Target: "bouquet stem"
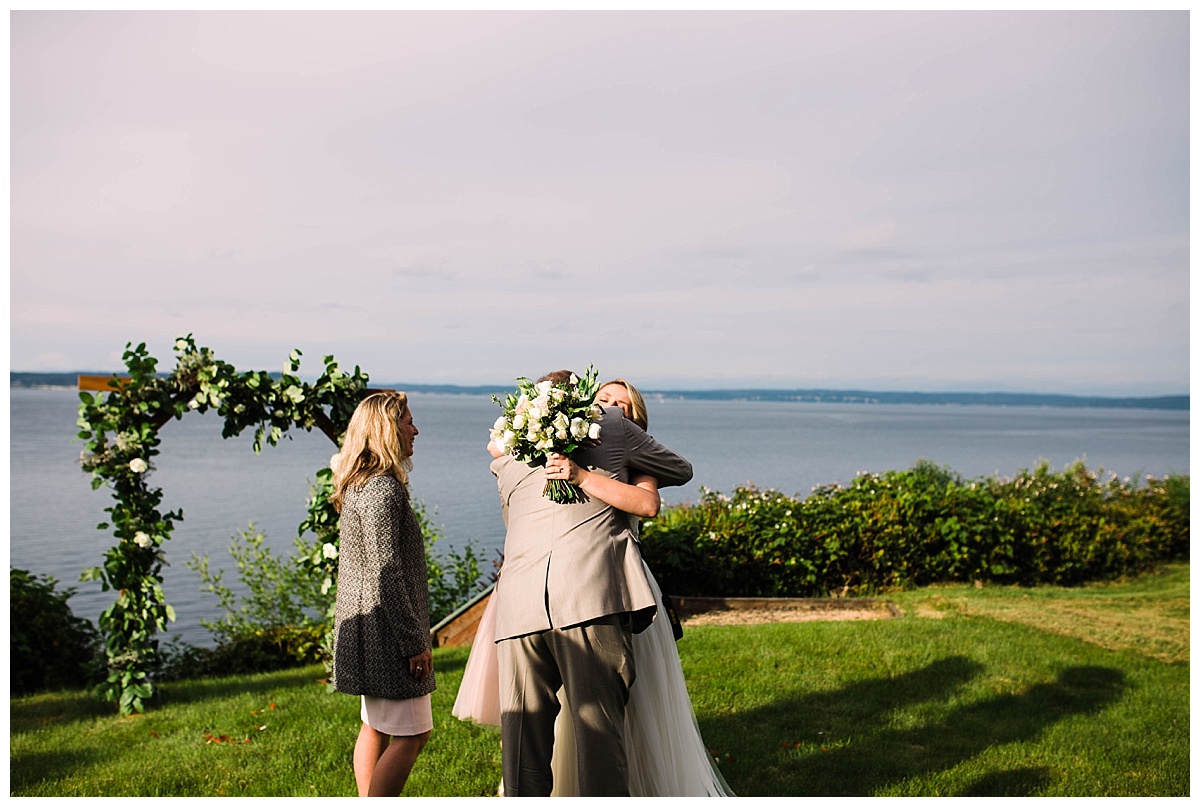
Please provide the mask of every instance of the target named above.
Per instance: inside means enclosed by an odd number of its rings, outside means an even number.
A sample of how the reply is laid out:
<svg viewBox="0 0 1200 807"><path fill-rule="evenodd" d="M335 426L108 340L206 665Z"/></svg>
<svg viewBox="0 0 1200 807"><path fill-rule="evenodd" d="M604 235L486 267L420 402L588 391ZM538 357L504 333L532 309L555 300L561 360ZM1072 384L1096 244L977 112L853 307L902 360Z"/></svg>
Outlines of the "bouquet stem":
<svg viewBox="0 0 1200 807"><path fill-rule="evenodd" d="M582 503L588 500L586 494L578 487L564 480L559 479L547 480L542 495L557 503L566 504Z"/></svg>

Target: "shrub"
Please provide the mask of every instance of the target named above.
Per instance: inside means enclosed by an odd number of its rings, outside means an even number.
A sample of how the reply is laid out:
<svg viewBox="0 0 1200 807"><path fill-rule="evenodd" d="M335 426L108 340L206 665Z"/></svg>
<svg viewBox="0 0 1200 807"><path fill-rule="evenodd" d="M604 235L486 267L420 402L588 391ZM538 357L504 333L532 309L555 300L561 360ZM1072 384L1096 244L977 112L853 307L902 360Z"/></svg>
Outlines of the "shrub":
<svg viewBox="0 0 1200 807"><path fill-rule="evenodd" d="M68 605L68 599L76 593L74 587L56 591L57 579L47 576L41 578L25 570L10 567L10 650L11 692L26 693L43 690L85 686L98 680L101 667L100 647L97 629L86 619L75 616Z"/></svg>
<svg viewBox="0 0 1200 807"><path fill-rule="evenodd" d="M219 645L236 642L240 637L290 625L303 626L322 622L327 605L319 586L300 564L291 559L278 559L264 543L266 536L251 525L248 529L231 537L229 552L246 593L238 597L223 581L224 570L210 571L209 557L193 555L186 565L200 576L204 590L216 595L225 613L217 622L201 620L202 624L211 632Z"/></svg>
<svg viewBox="0 0 1200 807"><path fill-rule="evenodd" d="M433 523L423 503L415 502L414 511L422 530L426 556L431 626L437 623L484 588L478 550L471 541L466 542L461 551L452 549L444 555L433 545L444 537L440 526Z"/></svg>
<svg viewBox="0 0 1200 807"><path fill-rule="evenodd" d="M323 624L309 624L297 626L279 626L264 628L252 628L228 637L215 648L194 647L175 638L162 649L162 664L156 675L157 680L176 680L212 676L259 673L318 663L326 660L325 641L328 628Z"/></svg>
<svg viewBox="0 0 1200 807"><path fill-rule="evenodd" d="M670 506L643 527L644 556L664 589L672 594L702 596L841 596L952 581L986 581L1029 585L1043 583L1070 585L1137 572L1163 560L1188 558L1190 482L1187 476L1107 481L1078 462L1057 474L1045 463L1012 477L969 480L927 461L920 461L909 470L862 474L849 486L823 485L803 499L749 486L735 488L732 497L704 489L699 503Z"/></svg>

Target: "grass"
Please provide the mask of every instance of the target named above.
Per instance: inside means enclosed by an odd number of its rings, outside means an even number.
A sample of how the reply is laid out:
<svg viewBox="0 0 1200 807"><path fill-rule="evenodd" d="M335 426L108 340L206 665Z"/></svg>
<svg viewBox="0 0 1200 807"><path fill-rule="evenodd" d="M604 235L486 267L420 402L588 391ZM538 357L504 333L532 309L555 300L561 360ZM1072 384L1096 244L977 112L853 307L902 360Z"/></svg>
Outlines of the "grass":
<svg viewBox="0 0 1200 807"><path fill-rule="evenodd" d="M1187 564L1167 565L1158 572L1120 583L1099 583L1076 589L1065 589L1050 587L1024 588L1012 586L975 588L964 586L937 586L893 596L893 600L916 616L947 616L984 617L1026 625L1041 631L1072 637L1112 650L1130 650L1167 662L1186 662L1189 657L1190 581Z"/></svg>
<svg viewBox="0 0 1200 807"><path fill-rule="evenodd" d="M945 586L892 595L906 618L871 622L814 622L743 627L687 627L679 646L702 732L735 793L747 796L1189 796L1188 565L1177 564L1131 581L1072 589ZM349 755L358 724L357 698L325 692L318 667L276 673L165 684L161 701L146 716L122 719L83 693L52 693L11 700L10 786L12 795L347 796L355 793ZM496 731L460 722L449 714L467 656L465 647L435 650L439 681L433 738L415 767L406 796L478 796L494 794L501 772Z"/></svg>

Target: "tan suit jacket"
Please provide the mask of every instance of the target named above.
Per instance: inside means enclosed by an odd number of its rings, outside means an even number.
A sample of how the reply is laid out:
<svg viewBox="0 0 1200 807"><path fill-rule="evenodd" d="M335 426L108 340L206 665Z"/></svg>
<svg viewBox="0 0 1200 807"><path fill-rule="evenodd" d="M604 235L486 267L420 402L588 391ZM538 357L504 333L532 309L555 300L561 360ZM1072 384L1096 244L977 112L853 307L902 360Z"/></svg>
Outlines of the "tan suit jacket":
<svg viewBox="0 0 1200 807"><path fill-rule="evenodd" d="M641 555L628 515L594 498L578 504L557 504L544 497L545 468L516 461L509 455L492 462L491 469L496 476L507 531L503 568L497 584L497 641L556 628L567 628L607 615L652 610L657 606L642 565ZM578 449L570 455L579 465L627 483L633 469L655 476L660 487L686 484L692 477L691 463L656 442L616 408L604 408L599 446Z"/></svg>

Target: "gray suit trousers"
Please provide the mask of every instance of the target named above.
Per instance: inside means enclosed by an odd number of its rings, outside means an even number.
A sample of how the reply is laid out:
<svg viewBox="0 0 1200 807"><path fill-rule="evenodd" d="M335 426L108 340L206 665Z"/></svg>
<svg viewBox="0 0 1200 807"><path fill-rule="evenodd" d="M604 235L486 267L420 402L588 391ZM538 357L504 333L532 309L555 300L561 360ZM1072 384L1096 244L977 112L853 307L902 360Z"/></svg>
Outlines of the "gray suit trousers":
<svg viewBox="0 0 1200 807"><path fill-rule="evenodd" d="M580 796L629 796L628 769L624 739L625 710L635 675L630 626L622 623L622 615L610 615L578 626L549 630L498 642L503 776L506 796L549 796L552 788L551 760L554 740L554 723L560 707L556 694L560 686L565 690L576 737Z"/></svg>

